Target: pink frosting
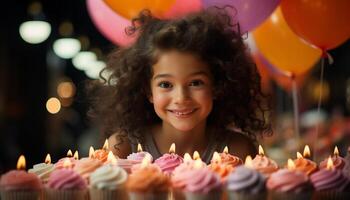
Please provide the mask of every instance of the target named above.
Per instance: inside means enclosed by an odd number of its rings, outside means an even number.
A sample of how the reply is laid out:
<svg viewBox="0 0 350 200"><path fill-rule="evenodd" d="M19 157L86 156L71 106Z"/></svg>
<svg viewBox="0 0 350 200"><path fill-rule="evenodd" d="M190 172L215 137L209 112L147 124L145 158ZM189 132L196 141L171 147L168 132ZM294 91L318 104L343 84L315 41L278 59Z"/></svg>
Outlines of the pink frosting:
<svg viewBox="0 0 350 200"><path fill-rule="evenodd" d="M183 159L182 157L178 155L173 153L169 154L167 153L160 157L161 158L156 159L154 163L159 166L162 171L166 174L172 174L173 170L182 163L183 163Z"/></svg>
<svg viewBox="0 0 350 200"><path fill-rule="evenodd" d="M337 169L332 170L320 169L320 170L312 174L310 178L313 185L316 191L329 190L346 191L350 190L350 182L349 178L344 175L341 170L337 170Z"/></svg>
<svg viewBox="0 0 350 200"><path fill-rule="evenodd" d="M190 170L182 174L180 178L183 180L184 184L184 190L191 192L198 193L206 194L212 191L219 190L220 190L221 186L222 186L221 181L219 176L207 168L199 168L201 169L196 169Z"/></svg>
<svg viewBox="0 0 350 200"><path fill-rule="evenodd" d="M131 170L132 166L133 166L140 163L139 161L134 160L122 159L118 159L117 161L117 165L124 169L124 171L125 169L127 173L131 173Z"/></svg>
<svg viewBox="0 0 350 200"><path fill-rule="evenodd" d="M22 170L11 170L2 176L0 180L0 187L7 190L27 189L33 190L37 190L41 188L42 186L40 179L35 174L31 173L27 173L26 171Z"/></svg>
<svg viewBox="0 0 350 200"><path fill-rule="evenodd" d="M172 177L171 176L172 185L174 188L178 188L183 189L185 186L187 181L185 180L188 178L192 178L185 175L185 177L183 174L188 172L189 171L194 169L194 162L192 159L191 161L182 163L174 169ZM202 166L203 168L206 167L206 163L202 162Z"/></svg>
<svg viewBox="0 0 350 200"><path fill-rule="evenodd" d="M340 169L340 170L344 168L345 164L345 159L339 156L332 156L331 158L333 162L333 164L336 169ZM319 167L322 169L322 168L326 168L327 166L327 164L328 158L325 159L321 162Z"/></svg>
<svg viewBox="0 0 350 200"><path fill-rule="evenodd" d="M88 180L91 173L92 173L103 164L100 160L89 158L83 158L75 162L74 170L78 173L84 178L87 180Z"/></svg>
<svg viewBox="0 0 350 200"><path fill-rule="evenodd" d="M288 169L281 169L274 173L272 173L268 180L266 185L268 189L280 192L286 192L299 193L311 190L312 188L311 184L307 175L299 171L292 171Z"/></svg>
<svg viewBox="0 0 350 200"><path fill-rule="evenodd" d="M50 176L47 185L50 188L62 190L69 189L84 189L87 187L87 183L85 179L83 178L76 172L71 169L63 169L65 168L54 171Z"/></svg>
<svg viewBox="0 0 350 200"><path fill-rule="evenodd" d="M60 169L64 168L63 165L65 160L68 159L69 159L70 163L71 163L71 167L69 168L73 168L75 166L76 160L75 158L71 157L64 157L66 158L62 158L56 163L55 164L55 169Z"/></svg>
<svg viewBox="0 0 350 200"><path fill-rule="evenodd" d="M133 153L128 156L127 157L128 160L130 160L142 162L143 158L146 157L147 154L151 159L151 163L153 160L153 158L150 153L143 151L141 152Z"/></svg>

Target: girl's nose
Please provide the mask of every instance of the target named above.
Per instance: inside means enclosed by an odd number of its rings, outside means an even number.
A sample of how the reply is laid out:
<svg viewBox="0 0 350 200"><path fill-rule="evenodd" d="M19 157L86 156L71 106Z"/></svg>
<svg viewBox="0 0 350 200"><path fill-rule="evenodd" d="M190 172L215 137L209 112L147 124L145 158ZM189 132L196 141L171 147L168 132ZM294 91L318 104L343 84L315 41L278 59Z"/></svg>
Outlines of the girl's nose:
<svg viewBox="0 0 350 200"><path fill-rule="evenodd" d="M180 87L176 89L174 96L175 103L180 104L182 104L188 102L190 99L189 91L185 88L184 87Z"/></svg>

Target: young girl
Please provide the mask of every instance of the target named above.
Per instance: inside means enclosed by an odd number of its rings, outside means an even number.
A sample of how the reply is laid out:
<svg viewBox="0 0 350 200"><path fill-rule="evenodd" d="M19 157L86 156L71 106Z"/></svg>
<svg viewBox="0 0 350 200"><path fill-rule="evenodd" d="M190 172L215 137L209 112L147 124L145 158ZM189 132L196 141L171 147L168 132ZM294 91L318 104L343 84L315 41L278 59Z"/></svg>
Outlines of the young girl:
<svg viewBox="0 0 350 200"><path fill-rule="evenodd" d="M127 30L129 34L136 33L138 38L136 42L128 47L121 48L111 54L106 70L111 72L111 76L101 84L95 83L94 103L91 110L93 114L99 118L103 125L103 131L109 139L109 148L118 156L123 158L135 151L138 143L156 159L168 151L173 142L176 146L176 153L182 155L187 152L191 154L195 151L199 152L203 160L208 163L214 151L221 152L227 145L231 153L243 159L248 155L254 156L256 152L255 140L257 136L270 131L270 126L266 122L265 115L268 110L265 99L260 89L260 78L255 65L250 57L242 40L238 25L232 25L229 16L223 10L213 9L172 20L163 20L152 17L150 13L146 11L141 12L138 18L133 20L133 26Z"/></svg>

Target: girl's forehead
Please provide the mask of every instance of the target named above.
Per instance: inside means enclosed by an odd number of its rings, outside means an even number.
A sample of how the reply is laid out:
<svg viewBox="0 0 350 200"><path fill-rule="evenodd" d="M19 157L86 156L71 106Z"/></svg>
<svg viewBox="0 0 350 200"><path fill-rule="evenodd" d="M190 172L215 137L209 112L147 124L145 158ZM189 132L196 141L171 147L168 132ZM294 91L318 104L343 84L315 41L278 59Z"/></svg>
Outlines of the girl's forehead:
<svg viewBox="0 0 350 200"><path fill-rule="evenodd" d="M192 75L201 74L210 76L211 74L210 70L208 65L196 55L192 53L186 52L182 52L173 50L171 51L167 51L159 54L157 61L152 67L153 69L153 77L157 76L161 74L166 74L171 76L180 77L184 77Z"/></svg>

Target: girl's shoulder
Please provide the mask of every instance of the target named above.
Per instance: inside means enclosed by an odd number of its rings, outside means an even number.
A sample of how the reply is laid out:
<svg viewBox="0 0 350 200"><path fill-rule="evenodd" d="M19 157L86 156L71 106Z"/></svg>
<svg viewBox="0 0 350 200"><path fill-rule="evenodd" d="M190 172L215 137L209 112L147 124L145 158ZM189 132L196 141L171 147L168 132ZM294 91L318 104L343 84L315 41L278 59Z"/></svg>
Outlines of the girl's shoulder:
<svg viewBox="0 0 350 200"><path fill-rule="evenodd" d="M254 139L250 138L242 133L231 130L227 130L225 133L225 139L230 153L239 157L243 160L247 157L245 156L251 155L253 158L257 153L256 141Z"/></svg>

